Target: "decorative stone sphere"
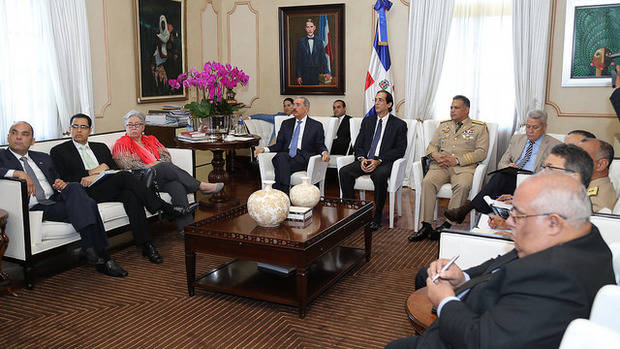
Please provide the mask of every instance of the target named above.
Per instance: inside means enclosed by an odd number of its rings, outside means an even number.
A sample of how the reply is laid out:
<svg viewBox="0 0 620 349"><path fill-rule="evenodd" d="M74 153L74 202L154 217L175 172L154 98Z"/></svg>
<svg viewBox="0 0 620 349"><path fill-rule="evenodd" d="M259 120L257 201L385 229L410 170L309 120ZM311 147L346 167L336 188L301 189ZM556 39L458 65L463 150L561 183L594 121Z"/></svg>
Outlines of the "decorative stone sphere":
<svg viewBox="0 0 620 349"><path fill-rule="evenodd" d="M295 185L290 191L290 200L293 206L298 206L314 208L320 200L320 190L316 186L309 183L310 178L306 176L302 177L302 183Z"/></svg>
<svg viewBox="0 0 620 349"><path fill-rule="evenodd" d="M264 227L276 227L285 220L289 212L290 202L288 197L284 192L271 188L275 181L264 181L265 188L252 193L248 199L247 204L248 212L252 219L256 221L259 226Z"/></svg>

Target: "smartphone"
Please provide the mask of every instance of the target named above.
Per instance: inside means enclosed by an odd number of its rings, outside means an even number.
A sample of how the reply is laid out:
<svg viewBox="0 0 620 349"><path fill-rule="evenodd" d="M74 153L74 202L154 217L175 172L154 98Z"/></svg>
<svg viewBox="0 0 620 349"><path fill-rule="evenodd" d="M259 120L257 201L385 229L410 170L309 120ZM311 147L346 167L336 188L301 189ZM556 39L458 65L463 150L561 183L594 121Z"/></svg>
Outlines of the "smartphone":
<svg viewBox="0 0 620 349"><path fill-rule="evenodd" d="M495 214L506 220L510 215L510 209L499 207L498 207L494 205L490 205L491 208L494 213Z"/></svg>

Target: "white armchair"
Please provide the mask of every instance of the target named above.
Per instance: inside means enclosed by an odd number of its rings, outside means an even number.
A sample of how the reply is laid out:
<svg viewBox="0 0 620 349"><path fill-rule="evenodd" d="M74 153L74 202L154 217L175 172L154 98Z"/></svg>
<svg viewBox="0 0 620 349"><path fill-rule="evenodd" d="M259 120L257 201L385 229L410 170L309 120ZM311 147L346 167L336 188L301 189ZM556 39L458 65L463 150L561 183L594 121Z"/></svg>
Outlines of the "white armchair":
<svg viewBox="0 0 620 349"><path fill-rule="evenodd" d="M306 171L300 171L296 172L291 175L291 186L302 183L301 177L310 177L310 183L313 184L319 183L321 195L324 195L324 182L328 163L321 161L321 154L310 157ZM258 157L259 169L262 185L264 189L264 180L275 180L275 173L272 160L276 153L261 153ZM337 131L337 119L329 117L310 117L322 123L325 134L325 145L329 151L331 147L334 136ZM277 136L282 122L292 116L275 116L275 132Z"/></svg>
<svg viewBox="0 0 620 349"><path fill-rule="evenodd" d="M361 126L361 122L363 118L357 117L351 117L349 123L351 139L346 155L330 155L330 160L327 168L338 168L337 163L338 159L344 156L352 155L352 148L359 132ZM336 138L337 134L337 128L334 134L334 139ZM355 138L352 137L355 136Z"/></svg>
<svg viewBox="0 0 620 349"><path fill-rule="evenodd" d="M495 151L498 125L494 123L487 123L489 135L489 148L486 158L476 168L468 198L470 201L479 192L485 180L488 164L492 155ZM415 161L412 168L413 182L415 193L414 231L417 231L420 223L421 203L421 197L423 173L421 161ZM439 121L435 120L428 120L423 122L424 146L426 150L433 135L436 131L439 125ZM440 188L437 194L437 198L452 198L452 187L450 183L446 183ZM475 225L475 212L473 209L470 215L470 226L472 229ZM437 203L436 201L434 217L437 218Z"/></svg>
<svg viewBox="0 0 620 349"><path fill-rule="evenodd" d="M408 129L407 134L407 149L404 157L395 161L392 166L391 176L388 180L389 206L389 228L393 228L394 222L394 209L395 199L397 202L397 212L399 217L402 216L402 190L407 164L407 160L411 151L413 151L417 124L418 120L404 120L407 124ZM361 199L364 200L366 190L374 191L374 185L368 174L357 178L354 185L354 190L359 190ZM339 157L337 161L337 165L338 173L345 166L355 161L354 155ZM360 129L362 118L356 120L351 119L351 134L352 140L356 139ZM354 129L356 130L354 135Z"/></svg>

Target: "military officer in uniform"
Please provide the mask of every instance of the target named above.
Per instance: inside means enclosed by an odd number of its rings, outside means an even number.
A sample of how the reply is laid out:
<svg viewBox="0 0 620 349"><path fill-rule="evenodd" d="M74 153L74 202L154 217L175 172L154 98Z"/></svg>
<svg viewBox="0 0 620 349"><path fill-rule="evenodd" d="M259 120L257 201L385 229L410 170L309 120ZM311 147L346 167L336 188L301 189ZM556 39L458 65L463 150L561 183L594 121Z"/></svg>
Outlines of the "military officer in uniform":
<svg viewBox="0 0 620 349"><path fill-rule="evenodd" d="M431 223L433 218L437 192L443 184L451 183L453 194L448 207L453 209L463 205L469 193L477 164L485 159L488 151L489 143L489 136L486 123L469 119L470 101L466 96L458 95L453 98L450 114L451 120L442 121L430 142L426 151L426 156L432 160L429 170L422 181L421 208L422 226L420 230L409 237L409 241L420 241L426 238L437 239L439 234L432 227ZM447 221L438 230L450 227L451 223Z"/></svg>
<svg viewBox="0 0 620 349"><path fill-rule="evenodd" d="M592 159L594 164L592 176L590 183L587 189L587 194L591 200L593 212L597 212L605 208L613 211L616 201L616 191L609 177L609 167L614 158L614 151L612 146L608 143L598 139L586 138L577 145L588 153Z"/></svg>

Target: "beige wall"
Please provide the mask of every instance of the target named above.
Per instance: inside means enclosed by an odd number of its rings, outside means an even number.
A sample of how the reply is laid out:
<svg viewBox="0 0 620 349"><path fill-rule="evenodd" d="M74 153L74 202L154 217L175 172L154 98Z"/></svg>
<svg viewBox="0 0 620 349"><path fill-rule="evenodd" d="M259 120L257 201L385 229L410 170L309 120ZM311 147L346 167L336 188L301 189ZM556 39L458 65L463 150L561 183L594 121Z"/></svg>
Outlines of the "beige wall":
<svg viewBox="0 0 620 349"><path fill-rule="evenodd" d="M548 72L546 110L550 115L548 132L557 133L564 133L576 129L584 129L592 132L602 139L613 143L614 135L620 133L620 124L609 101L609 97L612 91L612 87L561 87L565 21L566 11L566 0L554 0L555 12L552 16L552 40L552 45Z"/></svg>
<svg viewBox="0 0 620 349"><path fill-rule="evenodd" d="M279 68L278 7L289 6L314 5L314 1L275 0L271 1L199 0L187 0L187 43L188 67L199 66L207 60L216 59L238 65L251 74L250 87L239 89L238 99L252 107L245 113L274 112L281 110L281 101L285 96L279 95ZM120 117L131 108L144 111L158 107L164 103L136 104L136 82L133 0L98 0L88 2L95 88L95 107L97 118L97 131L101 132L121 129ZM554 0L556 12L552 38L553 48L550 62L547 110L550 115L549 132L561 133L578 128L590 130L602 138L611 141L614 134L620 133L620 126L607 99L612 89L599 87L579 88L560 88L564 28L565 0ZM374 31L373 0L325 0L320 3L345 3L346 43L345 49L346 91L344 96L310 96L312 115L331 115L331 101L339 97L346 100L350 115L363 115L363 87ZM403 103L408 1L396 0L388 16L391 57L396 89L397 113L402 116L404 109ZM587 113L604 114L609 117L582 116ZM577 116L564 117L557 114L569 114Z"/></svg>

